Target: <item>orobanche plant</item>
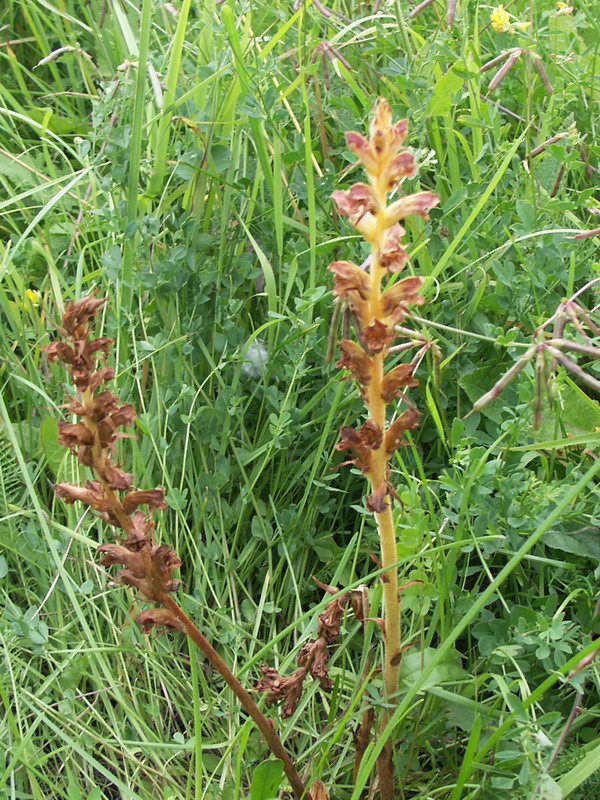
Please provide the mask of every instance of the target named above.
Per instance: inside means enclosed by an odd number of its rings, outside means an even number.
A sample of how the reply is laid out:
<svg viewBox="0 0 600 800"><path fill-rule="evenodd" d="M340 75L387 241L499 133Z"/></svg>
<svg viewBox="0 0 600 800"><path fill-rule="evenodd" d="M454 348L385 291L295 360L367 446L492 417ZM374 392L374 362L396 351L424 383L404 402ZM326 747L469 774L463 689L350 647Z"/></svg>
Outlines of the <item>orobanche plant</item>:
<svg viewBox="0 0 600 800"><path fill-rule="evenodd" d="M366 407L367 419L357 428L343 426L337 450L350 450L353 456L348 462L359 468L369 480L370 492L365 499L367 509L375 515L380 538L383 597L383 617L380 624L384 639L383 676L384 700L379 727L385 728L397 698L402 650L400 603L397 566L397 543L392 501L398 498L390 478L389 462L396 449L407 442L402 438L406 431L418 426L419 412L406 397L405 390L418 384L413 374L417 358L411 363L390 363L397 352L405 352L421 341L418 336L399 325L406 319L408 307L425 302L419 293L423 281L420 276L397 277L407 264L409 255L400 242L405 232L399 222L409 215L427 216L427 211L439 203L439 195L426 191L402 196L388 203L390 192L398 193L403 180L415 176L416 166L412 153L404 146L408 131L407 119L393 123L390 108L385 99L378 99L367 138L356 132L346 133L347 145L358 158L366 172L368 183L358 182L346 190L334 191L333 197L338 209L369 243L372 251L362 267L347 261L335 261L328 266L335 278L334 294L354 323L356 341L346 337L340 343L341 357L336 366L347 368L356 382ZM298 660L300 668L286 679L267 669L258 687L267 692L270 700L285 698L283 714L295 706L306 671L301 650ZM379 792L383 800L391 800L396 796L392 742L387 740L378 761ZM356 738L358 751L365 751L373 714L366 713ZM410 340L394 348L393 342L400 336ZM322 669L312 673L324 686ZM357 598L353 596L353 608L360 619ZM321 614L317 641L325 624ZM402 402L404 410L397 412L398 401Z"/></svg>
<svg viewBox="0 0 600 800"><path fill-rule="evenodd" d="M388 203L388 194L398 191L404 179L416 175L414 156L404 146L408 130L407 119L393 123L390 108L386 100L381 97L376 104L368 138L356 132L346 133L347 143L364 167L369 183L356 183L347 190L333 192L333 198L339 210L371 245L371 254L364 269L348 261L334 261L329 267L335 277L335 294L349 304L356 321L356 341L345 339L339 344L342 354L337 366L348 368L357 383L369 417L359 428L343 427L337 449L353 452L352 462L368 477L371 491L366 497L366 506L376 517L380 540L384 606L383 613L384 658L382 668L386 705L382 711L381 728L385 727L390 715L389 708L398 692L399 670L402 654L400 602L397 569L397 544L392 502L397 496L390 479L389 460L398 447L404 443L403 434L418 424L419 413L402 391L417 384L411 363L389 364L390 349L400 333L398 327L405 319L408 306L425 302L419 293L423 278L416 276L397 278L408 262L408 253L400 242L405 232L399 222L411 214L427 217L427 211L439 203L439 195L426 191L402 196ZM395 797L392 742L388 740L379 759L379 788L383 800ZM398 398L407 406L401 413L396 412ZM389 419L390 405L393 409L393 418Z"/></svg>

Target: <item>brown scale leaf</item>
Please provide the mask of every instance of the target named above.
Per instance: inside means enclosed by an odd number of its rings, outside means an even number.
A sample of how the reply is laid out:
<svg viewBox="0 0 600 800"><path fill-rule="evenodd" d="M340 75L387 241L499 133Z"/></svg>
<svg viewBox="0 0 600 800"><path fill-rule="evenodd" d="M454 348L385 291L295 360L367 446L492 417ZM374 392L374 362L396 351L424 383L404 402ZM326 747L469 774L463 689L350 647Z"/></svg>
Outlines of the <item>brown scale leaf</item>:
<svg viewBox="0 0 600 800"><path fill-rule="evenodd" d="M328 791L325 786L320 780L315 780L311 785L309 790L312 800L330 800L330 797Z"/></svg>
<svg viewBox="0 0 600 800"><path fill-rule="evenodd" d="M387 481L383 481L373 492L365 497L365 501L367 510L374 513L382 513L389 507L385 499L390 493L390 486Z"/></svg>

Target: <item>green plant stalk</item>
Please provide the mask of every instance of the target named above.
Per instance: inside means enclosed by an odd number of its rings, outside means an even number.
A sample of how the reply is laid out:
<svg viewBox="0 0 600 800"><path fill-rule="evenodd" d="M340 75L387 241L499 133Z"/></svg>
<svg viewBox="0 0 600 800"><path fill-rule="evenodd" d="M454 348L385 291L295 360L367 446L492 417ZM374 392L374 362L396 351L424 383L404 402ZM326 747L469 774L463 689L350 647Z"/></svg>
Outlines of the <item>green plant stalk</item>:
<svg viewBox="0 0 600 800"><path fill-rule="evenodd" d="M128 224L137 221L139 212L138 203L143 126L148 52L152 13L152 0L143 0L141 12L139 49L133 111L126 211ZM127 315L131 309L132 295L132 281L134 265L134 252L135 237L125 239L120 291L120 303ZM119 341L119 358L125 364L127 344L123 336Z"/></svg>
<svg viewBox="0 0 600 800"><path fill-rule="evenodd" d="M164 109L159 121L156 137L156 148L154 160L154 168L148 184L147 193L149 197L157 197L162 190L167 162L167 156L170 138L169 132L172 116L172 111L180 70L182 54L188 17L191 5L191 0L184 0L179 11L178 18L166 79L166 90L164 96Z"/></svg>

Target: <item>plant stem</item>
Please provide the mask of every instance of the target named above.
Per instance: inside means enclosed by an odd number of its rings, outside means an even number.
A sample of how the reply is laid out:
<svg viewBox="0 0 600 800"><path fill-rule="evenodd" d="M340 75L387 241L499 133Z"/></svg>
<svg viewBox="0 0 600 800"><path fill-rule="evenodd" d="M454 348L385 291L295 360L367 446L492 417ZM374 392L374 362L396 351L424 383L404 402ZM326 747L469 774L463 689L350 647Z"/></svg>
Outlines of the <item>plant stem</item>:
<svg viewBox="0 0 600 800"><path fill-rule="evenodd" d="M398 688L400 653L400 609L398 595L397 555L395 525L390 502L384 511L376 513L381 550L381 564L383 568L389 567L381 576L383 587L383 612L385 636L383 674L386 703L390 703ZM373 492L387 480L388 466L388 456L385 443L386 422L385 415L386 404L382 396L382 386L384 371L384 351L372 356L372 369L367 402L371 419L382 431L383 439L380 447L372 452L369 476ZM379 260L385 233L385 217L386 195L385 189L378 185L373 188L378 200L379 210L376 216L376 233L372 250L370 308L371 320L381 317L381 283L384 271ZM393 800L395 796L392 760L392 744L390 738L386 743L378 760L378 770L381 800ZM381 729L385 728L389 719L389 709L384 709L381 718Z"/></svg>
<svg viewBox="0 0 600 800"><path fill-rule="evenodd" d="M182 624L184 631L206 657L234 693L263 735L269 748L275 757L283 762L285 772L297 800L312 800L310 795L271 723L260 710L249 694L216 651L196 626L169 594L164 593L160 597L160 603L174 615Z"/></svg>

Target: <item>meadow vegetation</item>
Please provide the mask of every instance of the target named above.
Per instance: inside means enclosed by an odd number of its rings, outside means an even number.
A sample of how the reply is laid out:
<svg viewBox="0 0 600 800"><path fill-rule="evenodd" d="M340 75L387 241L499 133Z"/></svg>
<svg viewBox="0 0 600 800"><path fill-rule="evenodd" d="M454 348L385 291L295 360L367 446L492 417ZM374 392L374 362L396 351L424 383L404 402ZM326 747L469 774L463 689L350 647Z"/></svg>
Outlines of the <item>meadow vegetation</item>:
<svg viewBox="0 0 600 800"><path fill-rule="evenodd" d="M322 786L332 800L367 799L390 735L397 796L403 800L556 800L600 797L599 677L595 661L600 511L600 432L597 289L600 200L599 118L600 10L599 0L519 0L504 7L468 0L411 5L404 0L312 2L63 0L6 0L0 11L0 728L0 799L267 800L294 796L264 740L221 677L180 631L144 635L133 621L146 604L97 560L98 543L106 550L115 533L86 506L55 497L54 484L83 485L90 475L59 442L59 421L72 422L67 372L44 354L69 303L92 293L103 299L93 333L116 341L109 357L117 403L136 406L133 436L116 443L114 458L142 489L163 486L166 508L154 516L157 539L178 553L182 587L173 595L272 721L306 786ZM390 460L402 620L398 696L388 703L381 673L383 591L375 510L365 507L366 478L338 447L340 426L357 427L366 419L362 397L331 353L348 332L328 264L366 261L371 248L332 203L331 196L364 179L343 133L368 130L375 101L387 97L395 120L406 118L417 171L401 192L439 194L440 204L403 222L410 259L402 277L422 275L423 307L410 306L409 325L419 358L410 399L422 413ZM267 669L292 674L298 654L322 632L321 616L342 591L360 597L362 612L339 615L339 635L327 645L329 687L307 675L294 707L268 706L254 686ZM385 724L360 741L370 710ZM491 387L511 369L519 374L499 393Z"/></svg>

